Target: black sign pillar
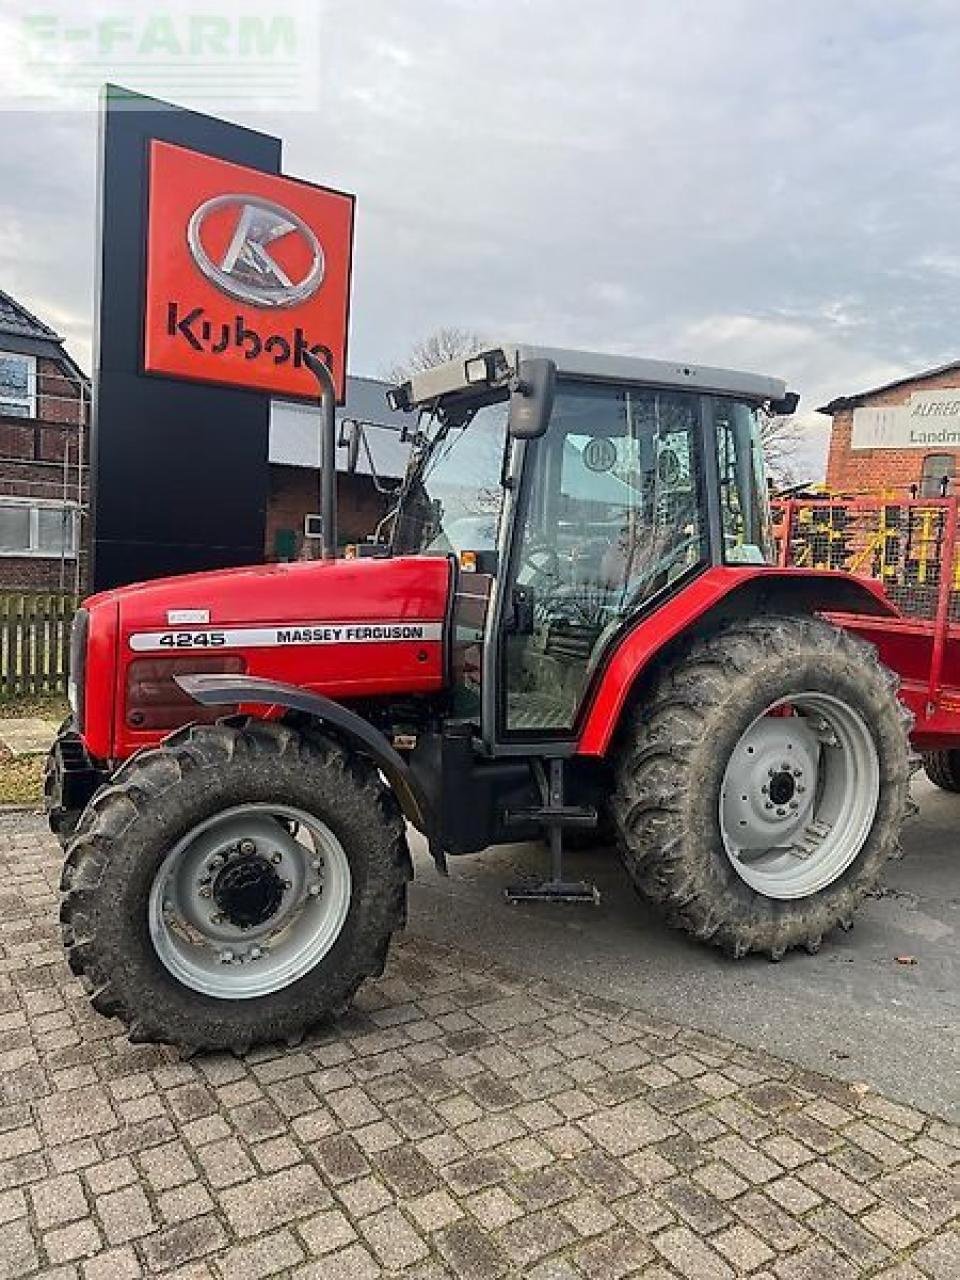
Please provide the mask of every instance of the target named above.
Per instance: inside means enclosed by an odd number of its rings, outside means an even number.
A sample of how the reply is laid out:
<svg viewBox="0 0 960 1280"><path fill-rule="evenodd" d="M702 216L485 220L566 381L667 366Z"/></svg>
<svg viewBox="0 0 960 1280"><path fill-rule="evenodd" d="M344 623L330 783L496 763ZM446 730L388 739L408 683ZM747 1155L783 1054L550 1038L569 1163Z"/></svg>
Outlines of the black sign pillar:
<svg viewBox="0 0 960 1280"><path fill-rule="evenodd" d="M270 173L280 172L281 142L276 138L108 86L101 119L94 404L91 444L91 587L95 591L154 577L263 560L268 476L269 398L263 394L144 374L142 365L149 150L150 139L159 139Z"/></svg>

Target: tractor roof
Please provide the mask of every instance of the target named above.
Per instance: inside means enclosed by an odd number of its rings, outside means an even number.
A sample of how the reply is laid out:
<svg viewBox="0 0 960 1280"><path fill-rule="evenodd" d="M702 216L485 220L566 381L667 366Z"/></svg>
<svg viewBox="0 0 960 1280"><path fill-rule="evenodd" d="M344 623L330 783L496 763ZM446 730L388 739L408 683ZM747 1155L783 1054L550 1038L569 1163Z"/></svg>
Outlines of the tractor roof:
<svg viewBox="0 0 960 1280"><path fill-rule="evenodd" d="M515 370L521 360L546 357L554 362L559 376L591 381L633 384L703 391L737 396L750 401L781 400L786 393L786 385L781 379L709 366L599 353L505 343L483 348L483 352L502 352L504 372ZM427 403L440 396L464 391L469 387L464 368L468 355L413 374L410 379L407 399L410 405Z"/></svg>

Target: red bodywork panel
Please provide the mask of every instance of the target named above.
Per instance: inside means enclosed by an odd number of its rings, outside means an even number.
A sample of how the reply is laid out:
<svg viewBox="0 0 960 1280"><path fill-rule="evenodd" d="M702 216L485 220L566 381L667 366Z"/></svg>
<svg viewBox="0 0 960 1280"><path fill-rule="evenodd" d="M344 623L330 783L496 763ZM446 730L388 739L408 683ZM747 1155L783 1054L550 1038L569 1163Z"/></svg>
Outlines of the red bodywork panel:
<svg viewBox="0 0 960 1280"><path fill-rule="evenodd" d="M389 560L363 559L261 566L169 578L103 593L84 603L90 615L85 677L84 739L91 756L101 760L122 759L161 740L170 729L138 729L129 723L124 697L131 663L144 659L177 661L178 670L207 669L213 656L242 657L247 675L261 675L345 701L398 693L425 694L440 690L446 681L444 629L450 591L451 563L443 558L403 557ZM191 669L191 654L204 660Z"/></svg>
<svg viewBox="0 0 960 1280"><path fill-rule="evenodd" d="M951 625L939 666L935 660L936 628L933 622L902 616L889 619L879 619L836 614L829 615L832 622L857 635L876 647L880 661L900 677L899 698L915 717L910 739L916 750L923 752L958 748L960 744L960 626ZM934 671L939 672L935 680L931 678Z"/></svg>
<svg viewBox="0 0 960 1280"><path fill-rule="evenodd" d="M799 587L822 580L853 587L862 598L864 606L879 615L896 614L879 584L840 572L739 565L709 568L625 634L608 660L588 711L577 746L578 755L605 756L634 682L667 642L684 633L695 634L697 625L702 617L738 589L766 578L771 586Z"/></svg>

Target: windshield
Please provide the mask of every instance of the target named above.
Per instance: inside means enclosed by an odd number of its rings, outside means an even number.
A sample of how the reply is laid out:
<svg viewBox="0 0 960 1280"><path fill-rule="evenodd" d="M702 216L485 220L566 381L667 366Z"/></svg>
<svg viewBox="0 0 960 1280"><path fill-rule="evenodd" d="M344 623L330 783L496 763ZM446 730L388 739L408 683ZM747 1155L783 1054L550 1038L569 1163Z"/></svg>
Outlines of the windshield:
<svg viewBox="0 0 960 1280"><path fill-rule="evenodd" d="M442 421L436 411L430 414L421 428L410 461L401 497L393 538L393 550L399 554L445 554L467 550L484 551L495 550L503 495L501 475L506 433L507 406L506 399L471 410L464 420L451 425Z"/></svg>

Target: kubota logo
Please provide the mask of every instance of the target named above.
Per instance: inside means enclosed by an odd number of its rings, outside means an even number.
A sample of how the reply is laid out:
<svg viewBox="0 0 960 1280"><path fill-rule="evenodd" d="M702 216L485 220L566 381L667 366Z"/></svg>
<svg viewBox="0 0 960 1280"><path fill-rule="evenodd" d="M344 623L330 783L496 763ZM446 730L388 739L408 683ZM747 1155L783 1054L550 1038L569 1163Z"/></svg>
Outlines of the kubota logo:
<svg viewBox="0 0 960 1280"><path fill-rule="evenodd" d="M245 320L244 314L238 314L229 322L213 322L202 306L197 306L182 314L179 302L173 301L167 304L167 334L173 339L183 339L189 349L218 356L228 352L241 353L245 361L257 361L262 354L270 358L275 365L291 364L294 369L304 366L304 354L307 350L321 357L330 368L334 357L327 347L310 341L301 326L296 326L289 334L273 333L265 336Z"/></svg>
<svg viewBox="0 0 960 1280"><path fill-rule="evenodd" d="M316 383L303 364L308 350L320 356L334 374L338 403L344 400L354 198L346 193L247 167L155 139L150 143L150 162L146 289L144 308L143 369L147 373L248 388L274 396L316 397Z"/></svg>
<svg viewBox="0 0 960 1280"><path fill-rule="evenodd" d="M265 199L237 194L223 194L205 201L192 213L187 228L187 241L190 252L198 268L217 288L230 297L260 307L288 307L304 302L319 289L325 274L324 253L316 234L301 217L280 205ZM210 223L231 215L235 208L236 214L232 233L223 252L213 253L205 239L205 230ZM278 257L278 251L285 252L299 263L296 272Z"/></svg>

